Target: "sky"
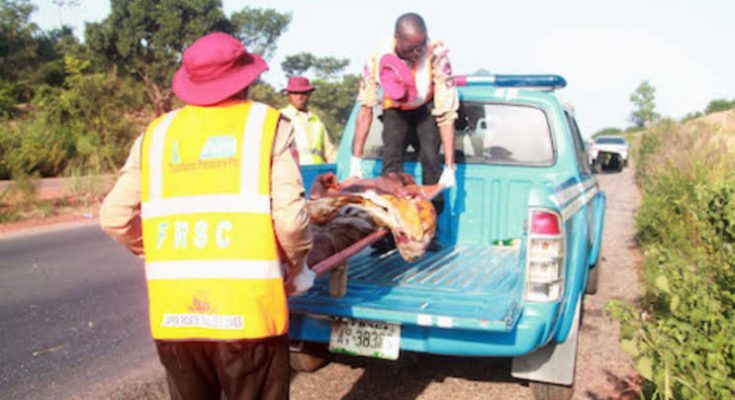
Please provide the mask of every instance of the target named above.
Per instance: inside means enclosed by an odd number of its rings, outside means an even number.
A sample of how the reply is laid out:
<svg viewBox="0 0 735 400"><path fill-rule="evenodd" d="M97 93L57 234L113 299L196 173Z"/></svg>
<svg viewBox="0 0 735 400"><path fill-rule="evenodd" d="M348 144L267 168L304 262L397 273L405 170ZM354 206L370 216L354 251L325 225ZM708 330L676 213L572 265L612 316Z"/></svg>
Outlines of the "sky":
<svg viewBox="0 0 735 400"><path fill-rule="evenodd" d="M656 107L661 115L678 119L690 112L703 110L711 99L735 99L735 53L732 42L735 37L735 0L619 0L615 1L583 0L442 1L352 0L268 0L246 1L223 0L226 15L245 7L270 8L293 15L291 23L278 42L278 49L269 63L272 68L262 77L278 89L284 87L286 79L278 66L286 56L302 52L349 59L348 73L359 73L362 64L380 40L393 34L394 19L406 12L416 12L424 17L431 40L441 40L448 46L454 74L467 74L481 69L500 74L531 73L552 73L564 76L569 84L557 94L574 106L578 122L585 137L607 127L625 128L630 125L628 118L633 108L628 98L642 80L647 79L656 89ZM103 20L110 12L109 2L101 0L77 0L78 4L59 9L51 0L34 0L38 8L32 19L43 29L57 28L62 23L73 26L78 37L83 37L84 23Z"/></svg>

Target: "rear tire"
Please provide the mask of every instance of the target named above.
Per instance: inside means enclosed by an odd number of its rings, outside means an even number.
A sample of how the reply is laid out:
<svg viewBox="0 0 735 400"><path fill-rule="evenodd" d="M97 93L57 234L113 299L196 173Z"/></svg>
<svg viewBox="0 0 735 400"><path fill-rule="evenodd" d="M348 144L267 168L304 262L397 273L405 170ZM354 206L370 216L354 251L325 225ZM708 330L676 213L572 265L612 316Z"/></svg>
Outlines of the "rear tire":
<svg viewBox="0 0 735 400"><path fill-rule="evenodd" d="M585 291L586 294L596 294L598 290L599 270L601 266L597 265L590 269L588 274L587 283Z"/></svg>
<svg viewBox="0 0 735 400"><path fill-rule="evenodd" d="M574 391L572 386L567 386L547 383L539 382L530 382L529 385L532 391L535 400L570 400Z"/></svg>
<svg viewBox="0 0 735 400"><path fill-rule="evenodd" d="M290 356L290 365L293 370L299 372L314 372L328 364L330 361L330 353L325 344L309 342L304 342L301 351L291 351Z"/></svg>

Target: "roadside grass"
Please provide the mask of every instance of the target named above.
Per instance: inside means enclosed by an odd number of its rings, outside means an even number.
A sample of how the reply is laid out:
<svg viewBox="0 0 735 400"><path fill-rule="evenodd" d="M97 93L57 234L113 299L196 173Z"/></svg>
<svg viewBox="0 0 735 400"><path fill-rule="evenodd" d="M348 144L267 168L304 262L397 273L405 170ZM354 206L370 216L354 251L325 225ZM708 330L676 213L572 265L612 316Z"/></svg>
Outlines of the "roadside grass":
<svg viewBox="0 0 735 400"><path fill-rule="evenodd" d="M735 149L729 146L735 136L735 110L718 121L703 118L682 124L665 121L636 136L633 153L636 158L636 176L642 191L642 203L636 215L637 238L644 252L643 279L644 295L641 303L636 305L612 302L607 306L613 317L621 321L621 347L635 359L638 371L645 380L642 397L649 399L729 399L735 391Z"/></svg>
<svg viewBox="0 0 735 400"><path fill-rule="evenodd" d="M52 217L67 215L77 215L89 218L97 214L100 205L106 193L112 188L113 178L108 175L83 175L77 171L72 171L69 177L64 181L63 188L50 196L43 194L40 188L41 179L36 176L19 175L0 195L0 224L5 224L29 221L40 221Z"/></svg>

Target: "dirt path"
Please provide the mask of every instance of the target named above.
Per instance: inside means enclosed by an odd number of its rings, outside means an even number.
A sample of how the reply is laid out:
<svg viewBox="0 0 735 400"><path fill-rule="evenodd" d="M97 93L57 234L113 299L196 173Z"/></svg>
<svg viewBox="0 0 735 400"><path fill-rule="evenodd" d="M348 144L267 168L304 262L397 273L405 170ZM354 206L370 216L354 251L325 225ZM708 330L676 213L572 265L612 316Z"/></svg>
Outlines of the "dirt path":
<svg viewBox="0 0 735 400"><path fill-rule="evenodd" d="M634 240L634 213L640 202L640 195L634 180L632 168L626 168L622 173L597 175L607 196L607 209L601 257L599 291L595 296L587 296L584 305L584 319L580 337L574 399L600 399L637 398L634 392L637 378L630 359L619 347L619 324L610 321L604 314L605 303L613 299L632 301L638 296L639 288L637 269L640 259ZM296 400L307 399L459 399L532 399L532 394L526 383L509 376L509 360L465 359L414 354L405 354L396 362L386 362L356 358L341 358L315 373L296 375L292 382L292 398Z"/></svg>

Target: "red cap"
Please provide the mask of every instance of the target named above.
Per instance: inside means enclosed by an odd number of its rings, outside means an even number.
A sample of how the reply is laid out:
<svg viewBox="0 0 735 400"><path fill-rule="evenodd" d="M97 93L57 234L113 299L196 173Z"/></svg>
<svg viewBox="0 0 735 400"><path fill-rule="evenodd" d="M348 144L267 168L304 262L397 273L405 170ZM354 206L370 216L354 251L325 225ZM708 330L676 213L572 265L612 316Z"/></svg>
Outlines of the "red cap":
<svg viewBox="0 0 735 400"><path fill-rule="evenodd" d="M218 103L238 93L254 82L260 74L268 69L267 63L258 55L248 53L242 43L233 36L223 33L213 33L204 36L196 41L184 51L181 66L174 75L172 85L174 94L187 104L200 105L210 105Z"/></svg>
<svg viewBox="0 0 735 400"><path fill-rule="evenodd" d="M384 94L392 100L410 103L417 97L417 91L415 81L412 71L398 56L391 54L386 54L381 58L379 66L379 75L380 83L384 90Z"/></svg>
<svg viewBox="0 0 735 400"><path fill-rule="evenodd" d="M293 76L288 79L287 87L284 90L287 92L291 92L300 93L309 92L314 90L314 86L311 86L310 82L306 77L298 76Z"/></svg>

